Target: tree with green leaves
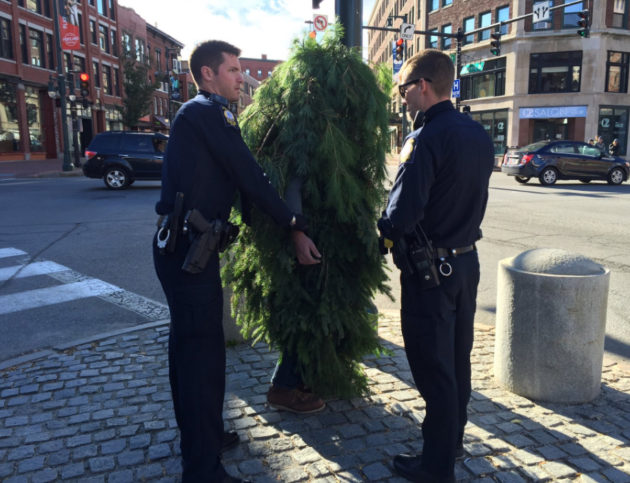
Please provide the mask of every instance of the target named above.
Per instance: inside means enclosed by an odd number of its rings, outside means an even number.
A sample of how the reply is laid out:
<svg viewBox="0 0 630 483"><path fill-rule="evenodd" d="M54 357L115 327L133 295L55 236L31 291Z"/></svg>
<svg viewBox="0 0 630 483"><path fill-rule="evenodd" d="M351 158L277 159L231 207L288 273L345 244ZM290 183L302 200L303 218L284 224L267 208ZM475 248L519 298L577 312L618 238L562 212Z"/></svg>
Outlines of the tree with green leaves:
<svg viewBox="0 0 630 483"><path fill-rule="evenodd" d="M284 193L292 180L300 178L302 207L309 224L308 232L323 256L320 265L299 266L289 240L290 234L254 208L250 226L241 225L240 241L228 255L222 276L233 288L232 309L245 336L256 341L264 340L280 351L288 351L298 356L298 369L304 382L318 394L350 397L367 392L367 380L360 366L361 359L367 354L381 351L371 300L377 291L389 293L384 258L379 254L376 225L385 197L385 156L388 144L387 97L379 87L375 75L356 52L340 44L340 29L330 29L320 44L311 38L295 42L289 60L275 68L273 75L257 89L253 102L241 117L241 125L246 142L280 193Z"/></svg>
<svg viewBox="0 0 630 483"><path fill-rule="evenodd" d="M154 91L160 86L158 81L151 82L149 78L149 70L147 65L136 60L131 54L127 53L123 59L123 91L124 89L123 103L121 109L123 124L129 128L133 128L138 126L140 118L150 112L151 104Z"/></svg>

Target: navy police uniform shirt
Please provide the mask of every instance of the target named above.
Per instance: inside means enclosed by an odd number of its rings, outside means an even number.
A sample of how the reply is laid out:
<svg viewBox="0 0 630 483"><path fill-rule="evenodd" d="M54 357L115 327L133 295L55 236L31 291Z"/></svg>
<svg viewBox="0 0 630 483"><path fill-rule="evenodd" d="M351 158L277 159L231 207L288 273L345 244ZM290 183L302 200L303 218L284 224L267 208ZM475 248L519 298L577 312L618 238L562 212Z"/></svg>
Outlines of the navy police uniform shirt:
<svg viewBox="0 0 630 483"><path fill-rule="evenodd" d="M244 142L235 116L228 108L228 100L221 96L202 91L195 97L187 102L179 109L172 125L162 171L161 197L156 206L157 214L168 214L172 212L177 191L184 193L184 209L198 208L208 220L216 219L227 220L238 189L243 197L254 202L280 225L288 227L293 216L272 185Z"/></svg>
<svg viewBox="0 0 630 483"><path fill-rule="evenodd" d="M434 104L424 115L422 127L414 124L415 130L406 137L400 156L400 163L395 182L390 193L387 207L377 226L385 237L395 241L406 233L411 233L419 222L434 247L457 248L471 245L481 237L480 227L487 205L489 179L494 165L494 150L492 142L481 125L467 115L457 112L449 100Z"/></svg>

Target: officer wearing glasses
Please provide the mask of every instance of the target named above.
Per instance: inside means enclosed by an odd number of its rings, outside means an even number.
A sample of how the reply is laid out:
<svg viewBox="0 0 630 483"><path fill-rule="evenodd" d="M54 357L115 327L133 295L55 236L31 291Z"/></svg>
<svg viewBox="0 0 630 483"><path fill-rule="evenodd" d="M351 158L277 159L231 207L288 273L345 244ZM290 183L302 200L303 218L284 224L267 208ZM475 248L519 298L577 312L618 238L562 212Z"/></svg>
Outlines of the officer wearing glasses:
<svg viewBox="0 0 630 483"><path fill-rule="evenodd" d="M434 247L435 264L439 272L439 285L425 289L417 274L401 276L401 324L407 358L417 387L426 404L426 414L422 425L423 445L421 454L404 454L394 457L394 467L400 475L412 481L431 482L455 482L454 472L455 458L463 454L463 438L471 389L471 370L470 357L473 341L473 324L479 275L479 263L475 242L481 238L481 224L487 203L489 178L494 164L493 144L482 127L468 116L455 110L450 100L454 74L453 63L447 55L438 50L426 50L407 61L401 70L400 94L415 120L413 132L405 139L396 180L390 193L387 207L378 223L382 236L396 243L416 232L419 224Z"/></svg>

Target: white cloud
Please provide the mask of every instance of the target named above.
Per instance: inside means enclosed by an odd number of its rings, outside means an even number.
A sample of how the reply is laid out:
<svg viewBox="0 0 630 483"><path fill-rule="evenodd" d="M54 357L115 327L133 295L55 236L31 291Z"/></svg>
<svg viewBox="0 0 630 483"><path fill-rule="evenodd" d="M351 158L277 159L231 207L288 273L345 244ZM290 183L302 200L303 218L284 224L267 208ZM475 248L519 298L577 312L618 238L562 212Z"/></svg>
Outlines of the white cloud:
<svg viewBox="0 0 630 483"><path fill-rule="evenodd" d="M284 60L288 57L293 38L302 38L309 28L305 21L312 21L314 13L327 15L330 23L334 20L335 0L322 0L319 10L313 10L311 0L125 0L119 0L121 5L132 8L150 24L155 25L169 35L186 45L181 56L186 59L195 45L200 42L211 39L218 39L227 41L242 49L242 57L260 58L263 53L270 59ZM366 22L371 11L374 0L363 0L363 15Z"/></svg>

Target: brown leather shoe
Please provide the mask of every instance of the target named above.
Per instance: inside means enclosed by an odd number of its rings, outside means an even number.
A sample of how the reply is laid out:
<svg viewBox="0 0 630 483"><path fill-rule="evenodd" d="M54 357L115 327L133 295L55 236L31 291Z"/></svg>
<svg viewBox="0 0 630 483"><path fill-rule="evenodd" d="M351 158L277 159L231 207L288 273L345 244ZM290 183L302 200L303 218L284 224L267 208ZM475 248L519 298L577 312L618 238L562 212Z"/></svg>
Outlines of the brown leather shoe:
<svg viewBox="0 0 630 483"><path fill-rule="evenodd" d="M321 411L325 408L325 402L315 394L302 391L296 388L291 389L272 386L267 393L267 400L269 405L274 408L300 414L306 414L315 413Z"/></svg>

